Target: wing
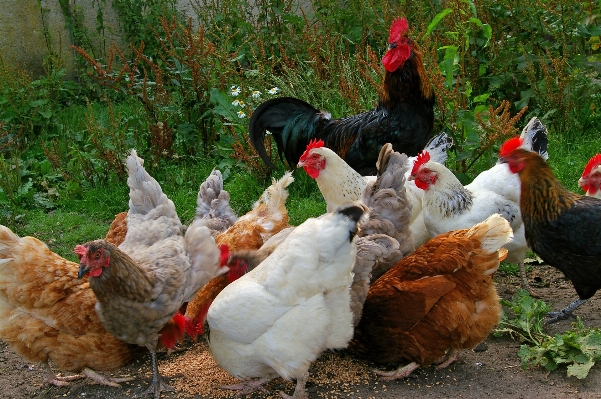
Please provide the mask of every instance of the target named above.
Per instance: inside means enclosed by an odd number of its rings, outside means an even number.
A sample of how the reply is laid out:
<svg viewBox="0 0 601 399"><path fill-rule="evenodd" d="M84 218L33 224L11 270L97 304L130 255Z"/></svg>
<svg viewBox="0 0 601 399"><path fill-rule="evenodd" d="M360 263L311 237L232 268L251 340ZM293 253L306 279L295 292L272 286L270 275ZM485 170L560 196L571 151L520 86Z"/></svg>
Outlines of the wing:
<svg viewBox="0 0 601 399"><path fill-rule="evenodd" d="M218 330L230 339L241 343L250 344L272 327L277 320L293 308L282 304L278 299L262 286L247 276L243 277L228 285L216 298L209 309L207 319L209 326L211 330Z"/></svg>

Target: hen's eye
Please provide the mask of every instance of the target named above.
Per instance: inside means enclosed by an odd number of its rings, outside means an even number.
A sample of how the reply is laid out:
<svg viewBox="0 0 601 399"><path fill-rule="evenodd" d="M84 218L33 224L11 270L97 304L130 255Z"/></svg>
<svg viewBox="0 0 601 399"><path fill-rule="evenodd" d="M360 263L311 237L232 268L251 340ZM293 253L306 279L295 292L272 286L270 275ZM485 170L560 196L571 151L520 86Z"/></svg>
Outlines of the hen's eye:
<svg viewBox="0 0 601 399"><path fill-rule="evenodd" d="M97 251L94 255L94 258L97 259L100 257L100 253L98 252Z"/></svg>

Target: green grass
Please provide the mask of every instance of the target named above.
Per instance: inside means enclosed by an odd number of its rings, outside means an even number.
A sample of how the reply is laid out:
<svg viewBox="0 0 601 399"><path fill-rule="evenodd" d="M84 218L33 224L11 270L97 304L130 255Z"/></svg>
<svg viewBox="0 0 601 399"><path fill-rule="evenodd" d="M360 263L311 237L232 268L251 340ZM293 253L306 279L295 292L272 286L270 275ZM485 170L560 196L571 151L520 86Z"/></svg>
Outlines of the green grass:
<svg viewBox="0 0 601 399"><path fill-rule="evenodd" d="M84 185L81 195L75 197L63 194L56 200L56 207L50 210L38 208L23 210L23 217L13 223L5 224L13 231L21 236L33 236L47 243L50 249L62 256L74 261L76 257L71 253L75 245L91 240L104 237L115 215L128 209L128 188L125 180L101 186L93 187ZM190 159L186 162L160 165L149 172L160 184L164 192L174 203L182 223L189 223L194 216L198 191L200 185L215 167L215 161L210 159ZM320 215L326 211L326 205L313 179L309 178L302 169L294 170L295 181L289 188L289 196L287 203L291 224L298 225L308 218ZM229 172L223 186L230 194L230 204L238 216L248 212L259 198L265 188L271 184L268 178L259 179L242 166L229 167ZM282 167L277 171L271 175L278 180L286 170Z"/></svg>

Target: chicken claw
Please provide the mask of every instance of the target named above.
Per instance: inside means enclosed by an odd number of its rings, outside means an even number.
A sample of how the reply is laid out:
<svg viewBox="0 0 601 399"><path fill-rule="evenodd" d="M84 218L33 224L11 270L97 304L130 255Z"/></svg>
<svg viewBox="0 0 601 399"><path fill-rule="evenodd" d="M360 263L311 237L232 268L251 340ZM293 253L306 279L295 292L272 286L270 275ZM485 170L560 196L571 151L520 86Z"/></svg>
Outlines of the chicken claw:
<svg viewBox="0 0 601 399"><path fill-rule="evenodd" d="M437 364L436 370L440 370L445 368L457 360L458 356L458 352L451 348L447 353L441 360L438 365Z"/></svg>
<svg viewBox="0 0 601 399"><path fill-rule="evenodd" d="M119 384L119 383L131 381L135 379L134 377L112 378L104 376L89 368L85 368L82 372L83 375L91 379L97 383L103 385L118 388L122 387Z"/></svg>
<svg viewBox="0 0 601 399"><path fill-rule="evenodd" d="M222 389L239 391L236 396L249 394L258 390L260 390L264 393L269 394L269 392L262 385L267 382L271 380L271 378L261 378L257 380L247 380L237 384L230 385L226 385L221 387Z"/></svg>
<svg viewBox="0 0 601 399"><path fill-rule="evenodd" d="M69 382L79 379L80 379L85 377L81 375L63 376L57 376L53 374L52 375L48 375L46 378L46 382L53 385L60 387L67 386L69 385Z"/></svg>
<svg viewBox="0 0 601 399"><path fill-rule="evenodd" d="M544 322L547 324L551 324L557 322L561 320L566 320L572 317L575 318L572 312L578 308L588 300L578 299L571 303L563 309L558 312L548 312L545 316L550 318Z"/></svg>
<svg viewBox="0 0 601 399"><path fill-rule="evenodd" d="M386 381L390 381L398 379L405 378L409 377L414 370L420 367L420 364L416 363L417 362L412 362L405 366L399 368L395 370L386 372L387 371L375 370L374 371L375 374L382 376L382 380Z"/></svg>
<svg viewBox="0 0 601 399"><path fill-rule="evenodd" d="M41 365L44 370L46 375L45 379L49 384L61 387L64 386L68 386L70 382L79 379L84 378L84 376L79 374L70 376L58 376L52 372L48 364L43 362L42 361Z"/></svg>
<svg viewBox="0 0 601 399"><path fill-rule="evenodd" d="M164 382L162 377L159 372L157 362L155 350L148 347L151 353L152 380L148 388L144 391L140 393L133 396L132 398L140 398L146 396L151 393L154 392L155 399L160 399L160 393L163 391L174 391L175 389Z"/></svg>

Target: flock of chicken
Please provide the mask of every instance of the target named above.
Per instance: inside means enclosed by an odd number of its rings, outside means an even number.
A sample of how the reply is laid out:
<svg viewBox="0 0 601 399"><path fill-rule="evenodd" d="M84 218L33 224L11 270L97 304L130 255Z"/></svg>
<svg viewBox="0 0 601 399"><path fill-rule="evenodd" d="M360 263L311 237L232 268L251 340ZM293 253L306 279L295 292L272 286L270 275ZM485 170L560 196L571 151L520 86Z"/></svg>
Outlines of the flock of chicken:
<svg viewBox="0 0 601 399"><path fill-rule="evenodd" d="M485 339L500 320L501 309L493 278L501 259L519 263L524 286L529 288L523 268L524 255L529 248L572 281L580 299L552 316L551 321L566 318L601 287L601 154L590 160L579 182L588 196L571 193L554 177L547 163L547 132L540 120L533 118L519 136L506 142L499 151L500 161L465 187L444 165L452 141L444 132L404 153L402 139L377 142L374 132L381 128L404 135L425 123L403 124L391 109L402 103L405 112L420 99L403 99L389 88L421 74L421 56L407 36L407 21L403 19L393 22L389 49L383 61L387 73L378 108L362 115L371 127L355 130L353 138L332 139L335 130L347 123L357 128L360 118L335 120L302 104L302 110L289 112L295 103L291 98L261 106L251 122L257 144L270 129L289 164L294 162L314 178L327 204L328 213L290 227L286 208L287 188L294 180L290 171L267 188L250 212L238 218L230 207L220 171L214 170L199 189L195 219L186 227L180 222L173 203L144 168L134 149L126 160L130 192L129 211L116 216L105 238L76 246L79 265L63 259L34 237L19 237L4 226L0 226L0 338L29 362L39 362L47 370L47 382L60 386L84 375L102 384L118 387L124 379L110 379L97 372L121 369L146 347L152 356L152 382L146 391L159 399L161 390L171 390L158 372L156 351L159 347L172 348L186 336L207 335L212 356L220 366L243 382L225 388L249 394L274 377L297 380L293 398L306 398L305 386L310 366L324 350L345 348L353 354L380 364L410 362L391 372L375 371L385 379L405 378L420 366L446 367L456 359L459 350L472 348ZM433 94L418 80L424 102L433 106ZM59 377L50 370L50 361L56 369L82 374ZM379 145L375 160L366 150ZM312 134L298 136L312 123ZM358 173L374 170L373 177Z"/></svg>

